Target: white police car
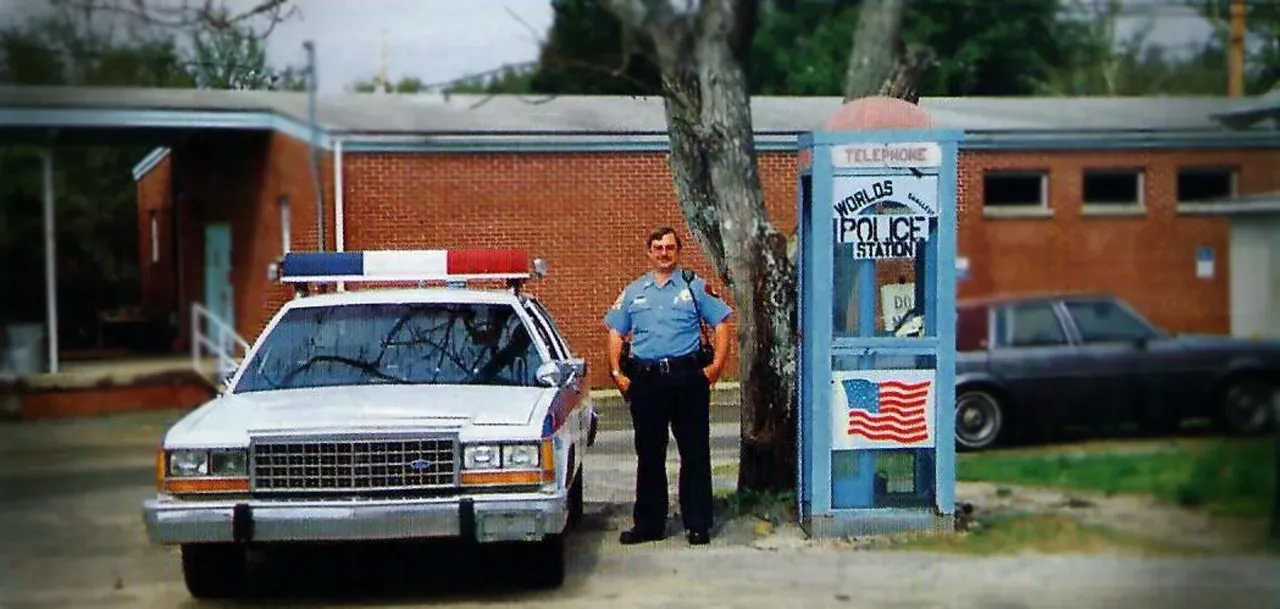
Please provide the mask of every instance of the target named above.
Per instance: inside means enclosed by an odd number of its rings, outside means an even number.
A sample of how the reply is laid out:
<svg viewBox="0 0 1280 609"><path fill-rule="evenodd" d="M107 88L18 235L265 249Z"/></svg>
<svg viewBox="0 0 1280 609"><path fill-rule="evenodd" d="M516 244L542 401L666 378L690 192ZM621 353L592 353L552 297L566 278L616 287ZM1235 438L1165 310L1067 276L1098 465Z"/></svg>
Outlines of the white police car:
<svg viewBox="0 0 1280 609"><path fill-rule="evenodd" d="M532 275L546 274L541 260L530 266L522 251L423 251L290 253L280 262L280 280L299 285L299 297L286 303L262 332L220 394L167 429L157 455L157 495L142 504L148 537L155 544L180 545L186 585L195 597L230 597L242 591L247 549L254 544L452 537L478 542L523 541L538 555L526 563L544 585L559 586L564 576L564 533L583 513L583 452L593 443L598 419L586 383L586 362L575 357L542 303L519 290ZM365 289L306 296L306 284L337 282L416 282L419 286L400 289ZM461 283L486 280L505 281L507 289L483 289ZM418 282L446 282L446 287L425 287Z"/></svg>

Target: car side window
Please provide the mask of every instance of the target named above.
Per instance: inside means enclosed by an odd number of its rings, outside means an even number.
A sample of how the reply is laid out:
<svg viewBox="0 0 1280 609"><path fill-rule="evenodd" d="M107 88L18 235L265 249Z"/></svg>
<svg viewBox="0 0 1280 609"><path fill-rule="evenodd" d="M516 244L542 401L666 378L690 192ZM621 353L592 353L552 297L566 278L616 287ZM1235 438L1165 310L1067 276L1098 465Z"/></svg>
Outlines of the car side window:
<svg viewBox="0 0 1280 609"><path fill-rule="evenodd" d="M561 350L561 346L553 339L549 331L538 314L526 302L526 311L543 343L546 345L553 360L560 360L565 358L564 354Z"/></svg>
<svg viewBox="0 0 1280 609"><path fill-rule="evenodd" d="M559 329L554 319L539 300L531 298L530 303L531 307L535 310L544 321L548 328L554 340L558 345L566 358L572 357L572 352L563 333Z"/></svg>
<svg viewBox="0 0 1280 609"><path fill-rule="evenodd" d="M1029 303L1010 306L1010 314L1012 325L1009 343L1013 347L1047 346L1066 345L1068 341L1061 323L1051 303Z"/></svg>
<svg viewBox="0 0 1280 609"><path fill-rule="evenodd" d="M989 327L987 307L983 306L960 307L957 312L957 350L963 352L983 350L987 348Z"/></svg>
<svg viewBox="0 0 1280 609"><path fill-rule="evenodd" d="M1080 333L1082 341L1088 343L1111 342L1128 342L1151 337L1153 333L1152 329L1143 321L1115 302L1106 300L1093 301L1068 301L1066 307Z"/></svg>

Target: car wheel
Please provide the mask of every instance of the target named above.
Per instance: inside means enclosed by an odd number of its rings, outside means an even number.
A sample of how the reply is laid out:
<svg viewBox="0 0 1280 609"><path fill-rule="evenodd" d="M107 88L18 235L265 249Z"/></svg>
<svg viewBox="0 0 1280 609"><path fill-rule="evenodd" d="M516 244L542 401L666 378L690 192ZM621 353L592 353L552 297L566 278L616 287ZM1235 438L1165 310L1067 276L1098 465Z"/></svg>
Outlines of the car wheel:
<svg viewBox="0 0 1280 609"><path fill-rule="evenodd" d="M990 392L979 390L962 390L956 398L956 415L955 432L957 447L963 450L981 450L992 446L1000 438L1004 424L1004 413L1001 404Z"/></svg>
<svg viewBox="0 0 1280 609"><path fill-rule="evenodd" d="M528 563L534 586L538 588L556 588L562 585L566 574L566 558L565 553L566 536L562 534L553 534L536 543L533 559Z"/></svg>
<svg viewBox="0 0 1280 609"><path fill-rule="evenodd" d="M1239 379L1231 382L1224 391L1220 414L1221 421L1226 431L1233 434L1244 435L1259 434L1269 429L1271 425L1272 406L1271 402L1273 390L1267 383L1254 379Z"/></svg>
<svg viewBox="0 0 1280 609"><path fill-rule="evenodd" d="M579 471L573 483L569 489L567 501L568 515L568 526L575 527L582 521L584 513L584 488L585 466L580 466Z"/></svg>
<svg viewBox="0 0 1280 609"><path fill-rule="evenodd" d="M186 544L181 547L182 566L186 586L193 597L203 599L225 599L236 598L242 594L247 558L244 548L234 544Z"/></svg>

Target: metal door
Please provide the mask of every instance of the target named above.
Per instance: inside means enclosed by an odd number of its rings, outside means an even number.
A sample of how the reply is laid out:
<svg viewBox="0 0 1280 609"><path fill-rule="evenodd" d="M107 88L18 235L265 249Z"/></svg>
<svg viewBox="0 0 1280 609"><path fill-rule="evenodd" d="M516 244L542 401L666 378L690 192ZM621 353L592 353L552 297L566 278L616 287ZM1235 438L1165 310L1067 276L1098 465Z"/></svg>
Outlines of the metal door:
<svg viewBox="0 0 1280 609"><path fill-rule="evenodd" d="M231 328L235 328L233 290L231 278L231 228L229 223L211 223L205 227L205 261L204 282L205 305L213 316ZM216 324L206 329L210 339L215 342L221 352L228 353L234 343L232 338L225 332L220 331Z"/></svg>

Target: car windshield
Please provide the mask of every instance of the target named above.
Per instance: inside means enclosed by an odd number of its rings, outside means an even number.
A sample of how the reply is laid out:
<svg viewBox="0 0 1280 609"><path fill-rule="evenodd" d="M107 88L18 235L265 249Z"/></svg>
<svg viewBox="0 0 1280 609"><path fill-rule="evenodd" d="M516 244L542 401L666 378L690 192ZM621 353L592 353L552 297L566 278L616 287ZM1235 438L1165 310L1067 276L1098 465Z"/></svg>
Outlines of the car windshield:
<svg viewBox="0 0 1280 609"><path fill-rule="evenodd" d="M382 384L441 384L534 386L541 358L514 306L499 304L414 303L410 304L357 304L296 308L286 313L267 336L232 391L236 393L283 389Z"/></svg>

